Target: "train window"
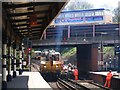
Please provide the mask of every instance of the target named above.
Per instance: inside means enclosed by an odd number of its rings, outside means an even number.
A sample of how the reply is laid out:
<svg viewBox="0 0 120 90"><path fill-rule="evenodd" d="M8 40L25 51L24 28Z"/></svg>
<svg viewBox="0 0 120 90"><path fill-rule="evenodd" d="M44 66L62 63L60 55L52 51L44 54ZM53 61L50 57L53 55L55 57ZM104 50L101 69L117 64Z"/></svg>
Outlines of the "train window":
<svg viewBox="0 0 120 90"><path fill-rule="evenodd" d="M59 61L59 54L54 55L56 56L56 61Z"/></svg>
<svg viewBox="0 0 120 90"><path fill-rule="evenodd" d="M55 61L55 57L56 56L52 55L52 60Z"/></svg>
<svg viewBox="0 0 120 90"><path fill-rule="evenodd" d="M55 61L59 61L59 54L54 54L56 55L52 55L52 60Z"/></svg>
<svg viewBox="0 0 120 90"><path fill-rule="evenodd" d="M41 57L41 61L46 61L46 57Z"/></svg>

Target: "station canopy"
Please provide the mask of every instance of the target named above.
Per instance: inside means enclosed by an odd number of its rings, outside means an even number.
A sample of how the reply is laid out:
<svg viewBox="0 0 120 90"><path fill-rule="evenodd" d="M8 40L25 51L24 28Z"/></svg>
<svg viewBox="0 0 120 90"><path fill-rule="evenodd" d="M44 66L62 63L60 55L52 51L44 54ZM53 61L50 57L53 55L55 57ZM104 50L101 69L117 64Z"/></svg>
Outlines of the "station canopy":
<svg viewBox="0 0 120 90"><path fill-rule="evenodd" d="M7 14L8 21L11 23L11 26L13 30L16 34L20 36L20 38L30 38L32 40L36 39L40 39L42 36L44 31L50 24L54 18L58 16L60 12L64 7L67 3L67 0L65 0L61 2L56 0L56 2L51 2L53 1L49 0L49 2L3 2L2 4L6 14Z"/></svg>

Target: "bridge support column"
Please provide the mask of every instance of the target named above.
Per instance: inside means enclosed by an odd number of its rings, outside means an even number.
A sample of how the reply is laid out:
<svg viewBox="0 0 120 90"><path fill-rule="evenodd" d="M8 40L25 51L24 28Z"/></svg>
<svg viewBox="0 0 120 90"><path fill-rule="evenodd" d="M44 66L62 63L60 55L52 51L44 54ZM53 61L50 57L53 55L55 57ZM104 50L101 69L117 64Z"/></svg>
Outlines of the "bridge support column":
<svg viewBox="0 0 120 90"><path fill-rule="evenodd" d="M23 74L22 73L22 49L20 44L19 49L19 75Z"/></svg>
<svg viewBox="0 0 120 90"><path fill-rule="evenodd" d="M89 44L90 45L86 44L80 44L82 45L78 45L77 48L77 65L79 72L79 77L81 77L81 79L86 78L88 77L88 73L90 69L91 55L91 45Z"/></svg>
<svg viewBox="0 0 120 90"><path fill-rule="evenodd" d="M98 69L98 44L92 44L91 53L91 69L89 70L93 71L97 71Z"/></svg>
<svg viewBox="0 0 120 90"><path fill-rule="evenodd" d="M97 71L98 67L97 60L98 62L98 50L97 45L93 44L94 45L90 44L83 44L85 45L82 44L80 45L78 45L77 48L77 65L79 72L80 77L83 77L88 78L88 75L89 71Z"/></svg>
<svg viewBox="0 0 120 90"><path fill-rule="evenodd" d="M12 81L11 70L11 41L12 40L8 39L8 70L7 81Z"/></svg>
<svg viewBox="0 0 120 90"><path fill-rule="evenodd" d="M16 42L13 42L13 61L14 59L13 68L13 78L17 77L16 76Z"/></svg>

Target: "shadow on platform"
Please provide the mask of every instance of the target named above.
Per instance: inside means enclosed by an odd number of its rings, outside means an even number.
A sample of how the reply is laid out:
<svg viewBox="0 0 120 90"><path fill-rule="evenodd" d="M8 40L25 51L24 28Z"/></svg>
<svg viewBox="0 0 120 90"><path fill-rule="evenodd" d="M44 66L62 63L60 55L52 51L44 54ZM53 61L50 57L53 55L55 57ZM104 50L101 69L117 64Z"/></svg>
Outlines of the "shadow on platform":
<svg viewBox="0 0 120 90"><path fill-rule="evenodd" d="M29 90L28 85L29 76L18 76L11 81L12 82L7 82L7 90Z"/></svg>

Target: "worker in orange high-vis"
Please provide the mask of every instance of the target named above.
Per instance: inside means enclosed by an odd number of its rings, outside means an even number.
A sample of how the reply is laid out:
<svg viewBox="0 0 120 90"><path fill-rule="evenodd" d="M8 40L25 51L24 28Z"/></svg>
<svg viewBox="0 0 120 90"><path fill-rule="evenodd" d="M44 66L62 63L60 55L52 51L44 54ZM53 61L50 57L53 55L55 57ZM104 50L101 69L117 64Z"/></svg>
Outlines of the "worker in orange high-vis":
<svg viewBox="0 0 120 90"><path fill-rule="evenodd" d="M111 72L111 70L110 70L106 77L106 83L105 81L104 87L108 86L108 88L110 88L111 80L112 76L113 76Z"/></svg>
<svg viewBox="0 0 120 90"><path fill-rule="evenodd" d="M78 80L78 71L77 67L74 67L74 74L75 80Z"/></svg>

